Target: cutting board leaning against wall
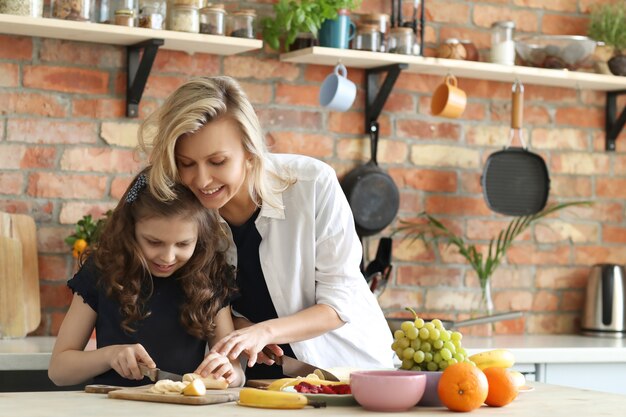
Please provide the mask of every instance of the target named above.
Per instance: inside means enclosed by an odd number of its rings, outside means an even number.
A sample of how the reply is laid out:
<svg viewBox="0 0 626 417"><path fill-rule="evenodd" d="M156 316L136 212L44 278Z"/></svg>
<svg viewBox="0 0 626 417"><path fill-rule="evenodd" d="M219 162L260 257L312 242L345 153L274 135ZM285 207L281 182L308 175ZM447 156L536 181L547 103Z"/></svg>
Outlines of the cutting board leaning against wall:
<svg viewBox="0 0 626 417"><path fill-rule="evenodd" d="M21 214L10 214L0 212L0 338L15 338L24 337L38 327L41 319L36 231L35 221L29 216Z"/></svg>

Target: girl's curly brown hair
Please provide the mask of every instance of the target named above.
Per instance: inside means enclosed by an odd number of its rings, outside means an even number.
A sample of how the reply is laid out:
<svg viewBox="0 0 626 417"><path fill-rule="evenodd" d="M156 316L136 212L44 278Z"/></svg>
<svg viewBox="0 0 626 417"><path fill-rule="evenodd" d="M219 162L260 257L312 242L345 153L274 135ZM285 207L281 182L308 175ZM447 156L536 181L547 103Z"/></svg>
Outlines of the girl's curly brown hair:
<svg viewBox="0 0 626 417"><path fill-rule="evenodd" d="M213 333L215 326L214 320L218 311L227 304L236 290L233 269L226 262L225 254L228 244L224 233L219 224L216 212L205 208L188 188L182 185L172 187L178 198L164 203L154 197L146 187L140 188L136 198L131 202L127 202L127 196L137 181L138 175L133 182L107 220L94 253L95 264L101 272L100 283L108 295L118 300L123 319L121 325L126 332L134 332L136 323L151 314L145 310L145 306L152 293L153 283L146 261L135 238L135 224L140 220L151 218L171 218L175 217L196 221L198 228L198 239L193 255L176 273L176 279L180 279L186 302L181 306L180 320L189 333L205 341ZM142 172L147 179L149 167Z"/></svg>

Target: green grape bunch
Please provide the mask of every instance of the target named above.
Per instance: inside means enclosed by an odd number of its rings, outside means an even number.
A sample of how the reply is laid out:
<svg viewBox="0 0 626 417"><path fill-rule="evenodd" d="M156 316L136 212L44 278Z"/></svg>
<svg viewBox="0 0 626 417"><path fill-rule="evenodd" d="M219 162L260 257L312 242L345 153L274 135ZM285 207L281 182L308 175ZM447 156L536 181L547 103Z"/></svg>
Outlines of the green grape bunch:
<svg viewBox="0 0 626 417"><path fill-rule="evenodd" d="M400 369L418 371L442 371L452 364L463 362L473 363L468 359L467 351L462 347L462 333L445 329L441 320L437 319L427 322L423 319L418 317L417 313L411 308L405 308L414 314L415 319L402 322L401 328L394 332L394 341L391 346L402 362Z"/></svg>

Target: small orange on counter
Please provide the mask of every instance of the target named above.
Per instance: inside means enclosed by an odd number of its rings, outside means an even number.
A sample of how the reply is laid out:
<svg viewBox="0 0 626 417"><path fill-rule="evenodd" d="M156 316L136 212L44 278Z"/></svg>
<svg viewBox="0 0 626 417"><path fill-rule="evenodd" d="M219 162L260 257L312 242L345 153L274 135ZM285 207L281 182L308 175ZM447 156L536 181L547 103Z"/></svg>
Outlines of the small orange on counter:
<svg viewBox="0 0 626 417"><path fill-rule="evenodd" d="M488 382L484 373L474 365L465 362L450 365L442 373L438 386L438 394L441 401L447 408L453 411L467 412L479 408L485 401L487 397L489 388Z"/></svg>
<svg viewBox="0 0 626 417"><path fill-rule="evenodd" d="M487 379L489 385L488 394L485 403L490 406L495 407L501 407L506 405L513 401L518 396L518 387L516 383L514 375L508 369L496 367L492 367L486 369L483 371Z"/></svg>

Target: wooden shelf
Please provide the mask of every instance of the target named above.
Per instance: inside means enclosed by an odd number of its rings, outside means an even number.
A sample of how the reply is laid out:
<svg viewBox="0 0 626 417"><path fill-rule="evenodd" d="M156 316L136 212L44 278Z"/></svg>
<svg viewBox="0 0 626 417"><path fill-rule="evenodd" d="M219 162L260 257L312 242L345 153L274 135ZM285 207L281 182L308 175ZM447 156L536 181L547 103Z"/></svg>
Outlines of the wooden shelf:
<svg viewBox="0 0 626 417"><path fill-rule="evenodd" d="M312 47L291 52L280 55L280 59L285 62L335 66L339 61L347 67L369 69L403 62L409 66L404 70L421 74L444 75L450 73L458 77L506 82L513 82L517 79L526 84L531 84L560 87L605 91L613 91L626 90L626 77L562 70L547 69L518 66L510 66L481 62L412 56L397 54L319 47Z"/></svg>
<svg viewBox="0 0 626 417"><path fill-rule="evenodd" d="M0 33L35 37L50 38L128 46L152 39L164 39L163 49L183 51L191 53L195 52L222 55L232 55L262 48L262 40L181 32L166 30L157 30L142 28L135 28L113 25L45 18L37 18L0 14Z"/></svg>

